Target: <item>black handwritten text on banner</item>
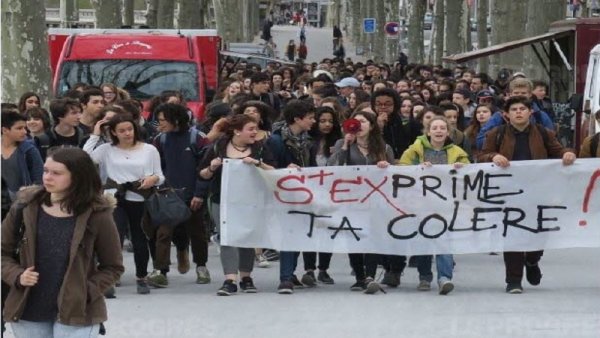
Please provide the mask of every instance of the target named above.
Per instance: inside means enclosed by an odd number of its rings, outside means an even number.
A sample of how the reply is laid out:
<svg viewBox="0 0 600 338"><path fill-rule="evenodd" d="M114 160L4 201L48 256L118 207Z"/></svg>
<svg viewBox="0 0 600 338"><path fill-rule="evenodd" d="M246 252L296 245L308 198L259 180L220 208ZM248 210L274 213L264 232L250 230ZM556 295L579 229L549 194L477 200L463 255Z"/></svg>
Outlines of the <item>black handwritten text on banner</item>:
<svg viewBox="0 0 600 338"><path fill-rule="evenodd" d="M517 251L577 247L600 247L600 161L596 159L578 159L573 166L563 166L559 160L512 162L509 168L499 168L489 164L472 164L456 170L451 165L439 165L428 168L417 166L391 166L386 169L369 166L326 167L264 171L238 161L226 160L223 174L221 204L221 240L223 245L270 248L291 251L350 252L401 254L473 253L499 251Z"/></svg>

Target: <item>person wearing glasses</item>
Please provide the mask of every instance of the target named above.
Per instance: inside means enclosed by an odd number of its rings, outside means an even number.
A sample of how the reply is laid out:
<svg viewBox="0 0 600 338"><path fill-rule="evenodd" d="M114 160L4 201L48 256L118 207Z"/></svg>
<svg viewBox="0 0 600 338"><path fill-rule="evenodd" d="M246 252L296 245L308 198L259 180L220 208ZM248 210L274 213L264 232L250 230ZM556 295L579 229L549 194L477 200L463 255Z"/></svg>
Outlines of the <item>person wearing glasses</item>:
<svg viewBox="0 0 600 338"><path fill-rule="evenodd" d="M412 99L401 99L399 95L394 89L389 88L385 88L376 91L372 94L371 101L371 105L377 115L377 123L382 130L385 143L392 147L394 158L399 158L409 146L415 142L416 138L422 134L423 127L414 117L412 113ZM391 287L396 287L400 285L400 277L406 265L406 256L392 255L386 255L382 263L385 269L384 277L381 282ZM407 107L402 109L403 104Z"/></svg>

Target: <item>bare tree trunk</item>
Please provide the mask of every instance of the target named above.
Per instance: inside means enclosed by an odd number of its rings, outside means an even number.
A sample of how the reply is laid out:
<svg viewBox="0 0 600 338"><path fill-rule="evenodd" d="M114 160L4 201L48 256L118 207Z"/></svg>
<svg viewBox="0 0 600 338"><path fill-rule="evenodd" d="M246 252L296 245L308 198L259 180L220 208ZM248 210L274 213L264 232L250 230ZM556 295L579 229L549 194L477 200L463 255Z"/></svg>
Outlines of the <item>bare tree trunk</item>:
<svg viewBox="0 0 600 338"><path fill-rule="evenodd" d="M462 0L445 0L444 12L445 14L445 32L444 55L451 55L462 52L464 44L461 40L461 22L460 18L462 17Z"/></svg>
<svg viewBox="0 0 600 338"><path fill-rule="evenodd" d="M240 3L234 0L213 0L218 33L223 39L225 41L233 42L242 41L243 37L242 37L240 24L243 20L241 16L242 12L240 9ZM231 10L232 8L236 8L236 10Z"/></svg>
<svg viewBox="0 0 600 338"><path fill-rule="evenodd" d="M477 5L477 29L478 49L487 48L488 44L487 20L489 13L489 0L478 0ZM479 72L487 73L489 66L489 61L487 57L479 58Z"/></svg>
<svg viewBox="0 0 600 338"><path fill-rule="evenodd" d="M174 2L171 0L158 0L157 17L157 27L159 28L172 29L174 26Z"/></svg>
<svg viewBox="0 0 600 338"><path fill-rule="evenodd" d="M121 13L121 4L119 1L107 0L90 0L93 7L95 9L96 25L97 28L119 28L122 24L121 15L115 15L115 13Z"/></svg>
<svg viewBox="0 0 600 338"><path fill-rule="evenodd" d="M157 28L157 18L158 0L145 0L146 2L146 25L151 28Z"/></svg>
<svg viewBox="0 0 600 338"><path fill-rule="evenodd" d="M392 38L387 38L385 42L385 62L391 64L398 58L399 34ZM398 21L399 15L399 1L395 0L386 0L384 4L385 18L385 22L393 22Z"/></svg>
<svg viewBox="0 0 600 338"><path fill-rule="evenodd" d="M462 3L461 21L460 32L460 40L462 44L461 49L463 52L472 50L472 44L470 30L470 8L465 0Z"/></svg>
<svg viewBox="0 0 600 338"><path fill-rule="evenodd" d="M79 20L78 4L76 0L60 0L60 26L64 28L69 28L74 27Z"/></svg>
<svg viewBox="0 0 600 338"><path fill-rule="evenodd" d="M426 10L426 2L419 0L411 0L409 6L408 35L408 42L409 46L408 53L408 58L411 63L423 63L424 59L424 42L423 23Z"/></svg>
<svg viewBox="0 0 600 338"><path fill-rule="evenodd" d="M508 18L509 22L507 32L509 39L505 41L500 41L503 42L517 40L525 37L526 26L525 26L528 19L527 12L527 3L523 1L518 1L516 2L511 2ZM515 71L522 70L524 55L524 50L522 47L502 54L503 65ZM535 15L537 13L531 13Z"/></svg>
<svg viewBox="0 0 600 338"><path fill-rule="evenodd" d="M2 14L1 44L2 50L2 102L17 102L21 94L27 91L33 91L45 98L49 97L49 91L51 79L48 57L47 32L45 21L45 5L43 0L5 0L1 2Z"/></svg>
<svg viewBox="0 0 600 338"><path fill-rule="evenodd" d="M122 0L123 2L123 25L126 26L133 27L134 25L134 1L132 0Z"/></svg>
<svg viewBox="0 0 600 338"><path fill-rule="evenodd" d="M384 26L386 22L386 15L385 13L384 0L372 2L372 7L373 17L375 18L376 22L375 32L373 38L374 61L378 62L382 62L385 57L386 44L385 42L386 38L384 30Z"/></svg>
<svg viewBox="0 0 600 338"><path fill-rule="evenodd" d="M349 22L344 26L347 28L346 32L346 36L350 36L350 39L356 44L354 45L360 46L362 42L361 37L362 18L360 8L360 0L347 0L348 2Z"/></svg>
<svg viewBox="0 0 600 338"><path fill-rule="evenodd" d="M566 14L563 6L563 1L559 0L555 0L547 1L541 9L539 3L533 0L529 0L527 9L528 13L533 13L540 12L539 15L529 15L526 25L526 36L530 37L546 33L548 31L550 23L564 18ZM542 65L531 47L525 47L525 59L523 67L527 75L535 79L547 78L547 74L544 73ZM538 47L538 50L542 56L544 64L548 65L548 61L543 52Z"/></svg>
<svg viewBox="0 0 600 338"><path fill-rule="evenodd" d="M490 0L491 8L491 43L493 45L508 41L512 38L508 36L508 27L509 23L508 18L508 13L510 10L510 4L508 1L500 0ZM497 74L498 70L505 66L503 57L501 53L492 57L492 69L493 74Z"/></svg>
<svg viewBox="0 0 600 338"><path fill-rule="evenodd" d="M444 0L436 0L435 2L432 27L432 34L430 44L433 48L432 47L433 52L431 57L431 61L434 65L438 65L442 64L442 58L444 51L445 27L444 4Z"/></svg>
<svg viewBox="0 0 600 338"><path fill-rule="evenodd" d="M177 21L178 23L177 27L183 29L200 29L206 27L206 20L207 0L179 0L179 9Z"/></svg>

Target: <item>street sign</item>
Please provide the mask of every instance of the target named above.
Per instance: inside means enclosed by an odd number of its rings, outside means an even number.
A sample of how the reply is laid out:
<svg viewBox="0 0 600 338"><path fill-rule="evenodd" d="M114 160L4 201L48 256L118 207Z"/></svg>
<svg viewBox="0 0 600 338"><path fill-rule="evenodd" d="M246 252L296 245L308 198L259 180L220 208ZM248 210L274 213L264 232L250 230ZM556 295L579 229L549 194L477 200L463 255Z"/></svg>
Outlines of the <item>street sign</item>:
<svg viewBox="0 0 600 338"><path fill-rule="evenodd" d="M387 22L384 27L384 32L385 30L386 35L391 36L396 36L399 34L400 30L400 26L399 22Z"/></svg>
<svg viewBox="0 0 600 338"><path fill-rule="evenodd" d="M376 19L374 18L364 18L363 21L363 29L364 33L375 33L376 23Z"/></svg>

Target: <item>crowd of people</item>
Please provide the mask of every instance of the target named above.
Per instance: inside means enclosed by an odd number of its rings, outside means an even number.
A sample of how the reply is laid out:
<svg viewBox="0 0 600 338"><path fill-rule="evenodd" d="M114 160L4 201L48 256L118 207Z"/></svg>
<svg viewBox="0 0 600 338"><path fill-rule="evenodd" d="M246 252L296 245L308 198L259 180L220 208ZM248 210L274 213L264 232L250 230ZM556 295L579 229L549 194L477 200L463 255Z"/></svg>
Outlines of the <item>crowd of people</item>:
<svg viewBox="0 0 600 338"><path fill-rule="evenodd" d="M209 241L219 243L221 177L223 158L238 159L261 170L344 165L368 165L385 168L391 165L423 165L452 164L457 167L488 161L505 168L513 161L559 158L564 166L575 162L575 151L561 146L556 137L555 118L546 98L548 84L502 69L495 80L486 74L459 67L452 69L422 65L361 63L337 58L285 68L271 62L265 70L254 64L225 64L222 75L222 85L202 117L192 115L179 91L165 91L145 105L112 84L91 85L79 84L62 97L49 101L49 111L43 108L45 99L33 92L24 93L18 104L2 103L2 218L2 269L3 293L10 288L3 318L14 323L16 335L26 337L31 330L68 330L70 325L94 330L107 317L103 296L113 298L123 272L121 249L127 238L132 243L137 293L144 294L169 286L171 242L175 243L178 273L187 273L191 268L189 246L198 284L210 284L213 278L206 267ZM336 283L328 271L332 253L303 252L302 276L297 278L299 252L220 246L223 281L216 294L226 296L238 292L257 293L251 274L255 266L268 267L271 261L279 259L279 294L292 294L296 288ZM406 256L351 253L347 257L357 282L350 289L371 294L386 290L381 286L398 287L407 262ZM191 211L191 216L181 224L149 225L145 202L153 188L165 183L177 190ZM542 275L539 263L543 252L504 252L506 293L521 293L523 276L532 285L539 285ZM453 290L453 255L435 255L438 292L444 296ZM416 256L412 260L419 273L418 290L431 290L433 256ZM587 136L579 153L580 157L600 157L599 134ZM384 274L380 282L376 278L377 266L383 266ZM26 235L17 237L22 221ZM19 222L19 206L25 204L23 216ZM593 116L600 122L600 111ZM66 287L73 296L65 296Z"/></svg>

